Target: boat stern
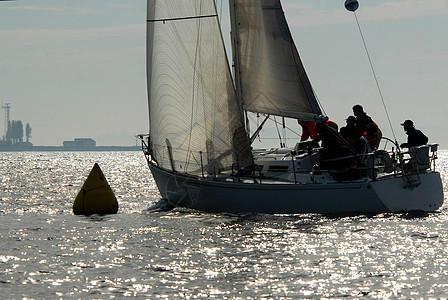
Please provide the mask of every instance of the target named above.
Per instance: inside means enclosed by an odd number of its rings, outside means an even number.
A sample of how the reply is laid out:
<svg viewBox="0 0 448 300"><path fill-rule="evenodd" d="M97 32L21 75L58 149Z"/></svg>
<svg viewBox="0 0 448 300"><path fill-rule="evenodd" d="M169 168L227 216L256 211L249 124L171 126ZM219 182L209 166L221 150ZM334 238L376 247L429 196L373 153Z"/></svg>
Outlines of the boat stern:
<svg viewBox="0 0 448 300"><path fill-rule="evenodd" d="M413 211L417 210L430 212L435 211L443 205L444 199L443 189L440 174L434 171L430 172L419 174L419 184L411 185L406 182L402 176L385 180L374 181L371 183L372 187L385 206L392 212L409 211Z"/></svg>

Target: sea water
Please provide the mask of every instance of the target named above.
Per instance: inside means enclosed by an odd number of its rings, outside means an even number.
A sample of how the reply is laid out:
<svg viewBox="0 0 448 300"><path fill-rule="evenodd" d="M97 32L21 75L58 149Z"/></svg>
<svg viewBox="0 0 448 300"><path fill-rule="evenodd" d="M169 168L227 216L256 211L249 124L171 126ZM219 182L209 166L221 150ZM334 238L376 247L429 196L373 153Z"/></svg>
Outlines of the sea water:
<svg viewBox="0 0 448 300"><path fill-rule="evenodd" d="M151 299L166 298L270 299L367 297L376 298L448 298L448 203L435 213L380 214L372 215L330 216L315 214L281 215L247 214L240 215L210 214L184 209L162 212L149 212L148 208L156 202L160 197L143 155L138 152L18 152L0 154L1 187L0 193L0 289L2 298L18 299L23 298L120 298L131 296ZM73 201L95 162L98 162L116 195L120 206L118 214L102 216L75 216L72 212ZM448 195L448 151L440 151L437 166L442 175L445 195Z"/></svg>

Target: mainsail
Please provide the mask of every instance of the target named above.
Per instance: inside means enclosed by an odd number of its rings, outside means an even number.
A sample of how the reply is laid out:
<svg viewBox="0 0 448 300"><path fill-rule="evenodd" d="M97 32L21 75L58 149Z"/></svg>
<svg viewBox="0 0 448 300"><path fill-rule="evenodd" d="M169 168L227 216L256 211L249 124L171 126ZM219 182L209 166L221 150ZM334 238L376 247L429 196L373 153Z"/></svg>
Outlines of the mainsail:
<svg viewBox="0 0 448 300"><path fill-rule="evenodd" d="M313 120L315 116L323 115L321 111L291 35L281 4L279 0L232 0L231 10L235 19L232 30L239 42L234 42L236 59L236 64L240 72L236 74L237 84L241 94L241 100L244 110L305 120Z"/></svg>
<svg viewBox="0 0 448 300"><path fill-rule="evenodd" d="M238 106L223 42L214 0L148 0L147 41L147 52L148 94L150 121L150 148L152 156L161 167L184 173L193 173L204 172L213 173L230 168L234 165L243 165L251 161L249 141L243 127L241 112Z"/></svg>

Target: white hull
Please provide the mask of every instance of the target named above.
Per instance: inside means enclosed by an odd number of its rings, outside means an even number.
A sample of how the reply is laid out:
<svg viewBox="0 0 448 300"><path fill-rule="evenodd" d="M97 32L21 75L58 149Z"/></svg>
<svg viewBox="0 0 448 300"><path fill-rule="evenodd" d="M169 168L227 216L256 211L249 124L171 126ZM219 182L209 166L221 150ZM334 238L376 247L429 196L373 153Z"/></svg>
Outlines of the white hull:
<svg viewBox="0 0 448 300"><path fill-rule="evenodd" d="M179 174L162 169L149 162L151 171L163 198L167 200L172 206L191 208L208 212L219 212L242 213L252 212L280 214L311 213L369 213L394 212L418 210L431 212L437 210L443 203L443 190L439 173L430 171L420 174L421 183L417 186L406 187L402 177L388 177L384 179L373 181L368 179L356 182L308 183L297 184L285 182L244 183L228 181L217 181Z"/></svg>

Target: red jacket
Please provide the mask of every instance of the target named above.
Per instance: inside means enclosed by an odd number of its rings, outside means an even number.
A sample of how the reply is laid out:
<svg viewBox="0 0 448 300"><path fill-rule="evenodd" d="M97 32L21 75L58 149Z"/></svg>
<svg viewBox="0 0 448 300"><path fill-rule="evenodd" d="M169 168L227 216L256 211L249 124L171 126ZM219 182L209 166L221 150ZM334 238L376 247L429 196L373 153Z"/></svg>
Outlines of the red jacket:
<svg viewBox="0 0 448 300"><path fill-rule="evenodd" d="M311 121L301 121L298 123L302 126L302 130L301 141L305 141L309 138L311 137L313 139L317 137L318 133L316 127L316 123Z"/></svg>
<svg viewBox="0 0 448 300"><path fill-rule="evenodd" d="M378 143L378 141L375 136L366 132L363 135L367 140L371 148L372 149L376 148Z"/></svg>

